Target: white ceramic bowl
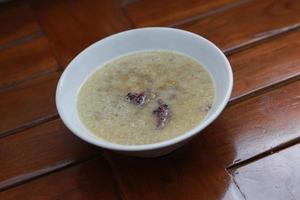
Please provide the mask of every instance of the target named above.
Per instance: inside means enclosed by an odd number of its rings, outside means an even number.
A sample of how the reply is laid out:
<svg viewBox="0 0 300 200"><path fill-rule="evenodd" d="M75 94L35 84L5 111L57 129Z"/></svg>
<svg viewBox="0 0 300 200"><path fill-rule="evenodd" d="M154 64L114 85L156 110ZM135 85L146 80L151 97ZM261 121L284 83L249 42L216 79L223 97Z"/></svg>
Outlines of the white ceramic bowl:
<svg viewBox="0 0 300 200"><path fill-rule="evenodd" d="M110 36L95 43L83 51L72 60L61 76L57 87L56 96L56 105L60 116L67 127L76 135L82 139L90 143L104 148L113 150L130 155L145 157L153 157L166 154L176 149L184 144L215 120L224 108L228 101L232 90L233 82L232 70L230 64L224 55L213 43L198 35L182 30L171 28L157 28L144 28L131 30L123 32ZM189 131L175 138L165 141L157 143L144 145L125 145L115 144L99 138L95 137L80 121L76 106L77 95L82 84L92 72L101 67L102 64L114 58L131 52L144 50L167 50L176 51L191 56L201 63L206 68L213 78L215 86L215 98L211 109L207 116L200 124Z"/></svg>

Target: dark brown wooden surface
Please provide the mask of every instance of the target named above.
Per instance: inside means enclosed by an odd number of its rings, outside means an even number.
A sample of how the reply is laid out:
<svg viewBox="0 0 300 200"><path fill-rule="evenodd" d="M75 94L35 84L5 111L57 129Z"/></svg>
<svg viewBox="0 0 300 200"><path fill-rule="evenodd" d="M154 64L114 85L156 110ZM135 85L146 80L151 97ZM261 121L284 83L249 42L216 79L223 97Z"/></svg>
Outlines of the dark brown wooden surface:
<svg viewBox="0 0 300 200"><path fill-rule="evenodd" d="M232 172L235 180L239 185L241 190L247 199L274 199L295 200L299 199L300 190L299 185L300 181L300 175L299 171L300 159L299 155L300 153L300 146L299 144L269 156L261 159L242 167L233 170Z"/></svg>
<svg viewBox="0 0 300 200"><path fill-rule="evenodd" d="M283 35L274 40L267 41L252 48L236 53L229 57L234 73L234 86L232 94L232 99L236 99L245 95L250 94L264 88L298 76L300 73L300 59L299 55L300 47L300 31L296 29L296 31Z"/></svg>
<svg viewBox="0 0 300 200"><path fill-rule="evenodd" d="M188 199L197 199L201 196L201 199L226 199L230 200L241 199L241 195L236 187L233 183L230 176L221 166L211 150L207 145L201 134L190 144L165 157L148 159L133 158L110 154L108 156L113 169L120 184L123 193L126 199L138 200L141 199L149 200L156 199L173 200Z"/></svg>
<svg viewBox="0 0 300 200"><path fill-rule="evenodd" d="M56 114L55 102L55 90L56 86L60 73L52 73L54 74L40 76L40 77L32 79L14 87L9 87L8 89L0 91L0 116L2 117L0 127L0 136L13 131L14 129L28 126L32 123L51 117Z"/></svg>
<svg viewBox="0 0 300 200"><path fill-rule="evenodd" d="M231 6L238 2L238 0L213 0L215 1L207 0L176 0L178 1L170 0L163 0L159 1L147 0L143 0L141 1L136 1L126 6L126 10L128 13L135 26L139 27L150 26L156 26L171 25L181 23L201 17L205 13L214 11L225 6Z"/></svg>
<svg viewBox="0 0 300 200"><path fill-rule="evenodd" d="M0 188L5 188L10 187L19 182L34 178L47 172L51 172L55 170L96 156L100 150L91 145L89 145L73 135L68 130L62 123L61 120L53 120L53 121L45 123L39 126L31 128L10 136L0 139L0 156L1 160L0 177Z"/></svg>
<svg viewBox="0 0 300 200"><path fill-rule="evenodd" d="M0 21L1 25L0 34L1 35L0 40L0 46L8 43L17 41L22 38L30 36L30 34L41 31L36 19L34 16L34 12L33 11L28 3L29 2L24 2L18 1L20 2L10 2L1 6L0 11Z"/></svg>
<svg viewBox="0 0 300 200"><path fill-rule="evenodd" d="M300 25L299 21L300 17L300 1L294 0L253 0L235 7L205 18L181 25L180 28L181 28L194 32L203 36L214 42L216 44L221 48L226 51L232 50L272 36L280 33L292 28L299 27Z"/></svg>
<svg viewBox="0 0 300 200"><path fill-rule="evenodd" d="M270 150L279 145L295 139L300 136L300 125L299 121L300 117L300 99L299 95L300 87L300 81L295 81L295 82L279 87L268 92L228 107L221 115L204 133L205 136L218 156L219 160L223 162L225 166L230 165L237 161L242 161L250 158L260 153Z"/></svg>
<svg viewBox="0 0 300 200"><path fill-rule="evenodd" d="M82 50L94 42L104 37L114 33L130 29L130 22L125 16L119 4L118 0L103 1L95 0L78 0L74 1L66 0L48 0L42 1L36 0L33 4L38 19L51 42L52 46L58 57L58 61L62 66L66 66L72 58L78 54Z"/></svg>
<svg viewBox="0 0 300 200"><path fill-rule="evenodd" d="M5 191L0 194L0 198L4 200L21 199L72 199L76 200L87 199L94 199L117 200L119 199L115 185L112 177L111 172L106 163L101 159L97 159L86 162L71 167L51 174L32 181L27 183Z"/></svg>
<svg viewBox="0 0 300 200"><path fill-rule="evenodd" d="M244 0L240 1L232 0L201 1L165 0L161 1L139 0L114 0L110 1L92 0L63 0L45 1L29 0L27 1L16 1L0 4L0 185L0 199L121 199L125 200L146 199L159 199L266 200L299 199L300 195L299 185L300 177L298 172L300 132L300 59L299 55L300 45L300 2L296 0ZM111 34L136 27L161 25L177 27L195 32L215 42L228 56L234 72L234 87L230 103L218 119L188 144L169 155L159 158L145 159L128 157L97 148L79 139L67 130L57 115L54 98L57 81L63 70L75 55L94 42Z"/></svg>
<svg viewBox="0 0 300 200"><path fill-rule="evenodd" d="M31 79L40 75L55 71L55 70L59 69L58 65L54 57L49 48L47 39L43 36L40 35L28 41L25 41L20 44L14 45L10 47L2 48L2 50L0 46L0 72L1 76L0 85L0 89L16 84L25 80Z"/></svg>

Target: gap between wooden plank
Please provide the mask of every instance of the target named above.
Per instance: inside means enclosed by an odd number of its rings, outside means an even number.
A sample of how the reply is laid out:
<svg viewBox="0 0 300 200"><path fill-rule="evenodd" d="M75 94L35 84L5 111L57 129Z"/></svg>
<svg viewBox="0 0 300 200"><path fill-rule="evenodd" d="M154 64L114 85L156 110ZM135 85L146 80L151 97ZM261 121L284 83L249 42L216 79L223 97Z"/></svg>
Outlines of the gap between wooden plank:
<svg viewBox="0 0 300 200"><path fill-rule="evenodd" d="M47 167L47 168L39 170L29 173L19 176L9 179L3 182L1 182L0 187L0 192L6 190L23 184L34 180L38 178L46 176L59 171L63 170L67 168L72 167L76 165L83 164L83 163L103 157L101 153L100 155L93 156L85 159L74 162L71 161L62 163L59 165Z"/></svg>
<svg viewBox="0 0 300 200"><path fill-rule="evenodd" d="M41 76L49 75L49 74L61 71L63 71L64 68L57 62L57 66L58 65L56 69L51 70L43 72L30 76L27 77L21 80L8 85L0 86L0 92L10 89L28 81L32 80ZM44 32L40 30L31 34L17 39L13 41L8 42L0 45L0 50L11 48L13 47L32 40L45 36ZM52 49L53 48L49 48L55 59L57 61L57 57ZM51 45L49 41L48 45ZM48 40L48 39L46 36L46 40Z"/></svg>
<svg viewBox="0 0 300 200"><path fill-rule="evenodd" d="M50 70L43 72L41 72L37 74L31 75L19 81L14 82L10 84L4 86L0 86L0 92L2 92L6 90L9 90L23 83L27 83L26 82L43 76L47 76L61 71L61 69L57 68L55 69ZM1 132L0 134L1 136Z"/></svg>
<svg viewBox="0 0 300 200"><path fill-rule="evenodd" d="M223 52L226 56L229 56L236 53L260 44L267 41L271 40L280 36L288 33L295 30L300 29L300 21L299 23L285 27L277 29L275 29L271 31L263 32L256 35L254 36L257 38L242 43L229 48L224 49Z"/></svg>
<svg viewBox="0 0 300 200"><path fill-rule="evenodd" d="M43 27L39 19L39 16L38 18L36 12L34 12L35 18L37 19L37 23L41 28L42 30L41 31L44 36L45 34L46 39L48 40L48 44L50 50L53 55L53 56L57 63L58 67L57 71L62 71L65 69L64 65L63 67L59 61L59 57L56 51L55 52L55 47L51 41L49 40L48 39L47 34L46 35L43 29ZM30 8L34 10L32 7L31 3L30 6Z"/></svg>
<svg viewBox="0 0 300 200"><path fill-rule="evenodd" d="M225 168L229 171L230 171L236 168L243 166L261 159L270 155L274 153L276 153L282 150L290 147L296 144L300 143L300 137L296 137L296 138L280 144L270 149L255 155L245 160L237 160L232 162L234 163ZM262 95L271 91L275 89L279 88L297 81L300 80L300 75L295 75L297 76L291 77L263 88L254 91L244 95L240 97L235 98L230 101L227 106L231 106L241 102L257 96Z"/></svg>
<svg viewBox="0 0 300 200"><path fill-rule="evenodd" d="M252 157L242 161L237 161L234 163L228 166L226 169L230 172L235 169L246 165L248 164L264 158L272 154L277 153L283 150L295 145L300 144L300 137L297 137L289 141L282 143L279 145L272 148L268 150L258 154Z"/></svg>
<svg viewBox="0 0 300 200"><path fill-rule="evenodd" d="M119 179L119 178L115 172L115 169L111 163L111 160L107 154L107 152L109 151L105 150L103 152L103 157L104 159L107 163L109 167L109 169L111 172L112 176L114 180L115 186L116 184L116 189L118 193L119 198L122 200L129 200L125 195L122 190L122 185L120 180ZM230 176L232 175L230 174L229 174Z"/></svg>
<svg viewBox="0 0 300 200"><path fill-rule="evenodd" d="M241 194L244 199L247 200L246 195L244 194L235 180L233 176L232 178L231 172L230 174L229 171L226 169L225 169L229 175L230 177L231 175L231 178L234 184L237 188L238 190Z"/></svg>
<svg viewBox="0 0 300 200"><path fill-rule="evenodd" d="M135 2L140 1L138 0L123 0L120 2L120 6L123 7L125 7Z"/></svg>
<svg viewBox="0 0 300 200"><path fill-rule="evenodd" d="M121 7L121 9L124 15L127 19L130 24L130 25L133 29L137 28L134 23L132 19L130 17L126 9L124 8L126 7Z"/></svg>
<svg viewBox="0 0 300 200"><path fill-rule="evenodd" d="M231 106L236 104L254 97L259 96L263 94L267 93L275 89L279 88L297 81L300 80L300 74L293 76L283 79L277 82L275 82L271 85L268 85L264 87L258 88L242 95L233 98L228 102L227 106Z"/></svg>
<svg viewBox="0 0 300 200"><path fill-rule="evenodd" d="M199 15L194 16L181 20L180 20L177 22L169 25L169 27L173 27L175 28L184 24L193 22L204 18L210 16L224 11L241 5L248 2L252 1L254 0L241 0L241 1L225 5L220 7L206 12Z"/></svg>
<svg viewBox="0 0 300 200"><path fill-rule="evenodd" d="M37 31L31 34L17 39L0 45L0 50L13 47L15 46L31 40L38 38L43 36L43 32L41 31Z"/></svg>
<svg viewBox="0 0 300 200"><path fill-rule="evenodd" d="M53 113L55 114L50 115L40 118L37 119L32 121L25 124L20 125L20 126L15 128L8 131L3 132L1 133L0 131L0 139L7 136L14 134L18 132L20 132L26 129L34 127L46 122L54 120L58 118L58 113Z"/></svg>

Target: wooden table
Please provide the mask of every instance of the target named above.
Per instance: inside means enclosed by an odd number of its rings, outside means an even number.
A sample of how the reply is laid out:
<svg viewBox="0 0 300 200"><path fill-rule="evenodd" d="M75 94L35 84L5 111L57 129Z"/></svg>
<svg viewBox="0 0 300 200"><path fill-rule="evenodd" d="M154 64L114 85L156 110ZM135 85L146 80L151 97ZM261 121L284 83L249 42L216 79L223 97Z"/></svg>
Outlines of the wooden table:
<svg viewBox="0 0 300 200"><path fill-rule="evenodd" d="M300 199L300 19L300 0L294 0L157 0L59 0L27 1L23 0L6 3L0 5L0 163L0 199L59 199L150 200L196 200L200 199L217 200L293 200ZM93 42L114 33L133 28L145 26L170 26L192 31L205 37L217 44L228 57L233 67L235 83L230 103L218 119L192 142L171 154L160 158L146 159L126 157L89 145L71 134L62 123L55 108L54 97L57 81L63 70L74 56Z"/></svg>

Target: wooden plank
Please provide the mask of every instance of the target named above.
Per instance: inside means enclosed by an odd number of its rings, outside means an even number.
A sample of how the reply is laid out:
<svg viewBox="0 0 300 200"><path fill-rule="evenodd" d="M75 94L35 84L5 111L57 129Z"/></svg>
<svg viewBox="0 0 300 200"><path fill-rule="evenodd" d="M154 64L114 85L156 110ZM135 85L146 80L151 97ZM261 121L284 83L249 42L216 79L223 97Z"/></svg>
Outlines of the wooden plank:
<svg viewBox="0 0 300 200"><path fill-rule="evenodd" d="M257 161L241 167L233 171L233 175L240 188L247 199L252 200L263 200L267 199L278 200L294 200L299 199L300 194L300 190L299 186L300 182L300 174L299 170L300 160L299 153L300 155L300 144L289 148L272 155L264 158Z"/></svg>
<svg viewBox="0 0 300 200"><path fill-rule="evenodd" d="M92 43L104 37L117 32L123 31L130 28L130 23L124 15L117 0L108 1L88 0L90 1L80 0L73 1L63 0L65 1L57 0L50 0L48 1L35 1L33 5L39 20L49 39L52 44L53 49L56 51L61 65L66 66L75 55Z"/></svg>
<svg viewBox="0 0 300 200"><path fill-rule="evenodd" d="M13 199L43 199L47 200L54 199L70 199L74 200L85 199L96 199L115 200L119 199L110 170L105 162L101 158L96 160L87 162L43 177L19 186L5 191L0 194L0 199L4 200Z"/></svg>
<svg viewBox="0 0 300 200"><path fill-rule="evenodd" d="M7 188L24 181L61 168L95 156L100 150L76 137L67 130L60 120L55 120L50 122L34 127L10 136L6 137L0 139L0 155L1 159L0 174L0 190Z"/></svg>
<svg viewBox="0 0 300 200"><path fill-rule="evenodd" d="M234 86L231 100L236 99L240 97L251 93L258 90L300 75L300 59L299 55L300 47L300 31L295 31L288 34L285 34L273 40L265 42L257 46L234 54L228 57L231 62L234 74Z"/></svg>
<svg viewBox="0 0 300 200"><path fill-rule="evenodd" d="M300 81L297 81L281 87L259 96L250 99L234 105L227 108L213 124L205 131L204 135L212 149L214 149L218 158L223 164L225 166L248 159L256 155L269 150L276 146L294 139L300 136L300 126L299 122L300 114L300 100L299 95L300 85Z"/></svg>
<svg viewBox="0 0 300 200"><path fill-rule="evenodd" d="M1 76L0 83L0 89L22 81L30 78L36 77L41 74L49 73L58 69L58 65L51 52L49 48L47 39L43 35L33 39L11 47L0 49L0 72Z"/></svg>
<svg viewBox="0 0 300 200"><path fill-rule="evenodd" d="M126 199L135 200L162 199L166 200L189 199L208 199L212 200L216 199L243 199L238 190L232 182L230 177L219 164L210 148L206 144L201 135L193 140L192 144L186 146L174 152L170 155L158 158L154 158L142 159L122 156L114 154L107 154L108 158L118 180L122 191Z"/></svg>
<svg viewBox="0 0 300 200"><path fill-rule="evenodd" d="M44 76L25 82L25 83L9 89L0 91L0 114L1 118L0 129L0 136L7 133L12 131L17 128L20 128L26 126L30 126L30 123L56 115L55 98L55 92L56 86L60 73L56 73Z"/></svg>
<svg viewBox="0 0 300 200"><path fill-rule="evenodd" d="M227 51L246 45L285 31L290 28L300 27L300 1L295 0L289 1L291 0L275 1L276 0L269 1L255 0L241 5L202 19L181 26L179 27L199 34L207 38L213 42L218 46L225 51Z"/></svg>
<svg viewBox="0 0 300 200"><path fill-rule="evenodd" d="M209 0L176 0L178 1L170 0L155 1L149 0L143 0L139 1L133 2L126 7L126 11L133 22L137 27L152 26L162 26L171 25L190 18L192 18L213 10L238 1L236 0L217 0L213 1Z"/></svg>
<svg viewBox="0 0 300 200"><path fill-rule="evenodd" d="M40 28L34 17L33 12L31 8L27 3L18 1L20 2L11 2L0 6L0 20L1 24L0 35L0 47L2 46L1 45L29 35L35 32L40 31Z"/></svg>

